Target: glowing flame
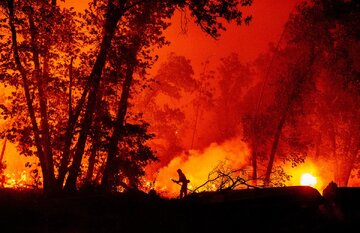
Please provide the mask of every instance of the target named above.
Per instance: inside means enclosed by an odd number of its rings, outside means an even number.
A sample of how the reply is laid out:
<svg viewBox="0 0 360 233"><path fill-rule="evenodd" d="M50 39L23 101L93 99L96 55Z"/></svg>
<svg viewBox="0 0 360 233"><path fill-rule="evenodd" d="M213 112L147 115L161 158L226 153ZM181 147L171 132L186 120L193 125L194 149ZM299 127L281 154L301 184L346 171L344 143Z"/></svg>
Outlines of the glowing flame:
<svg viewBox="0 0 360 233"><path fill-rule="evenodd" d="M22 189L31 187L31 180L28 179L28 177L27 170L26 172L25 170L20 173L7 173L3 175L0 182L0 186L5 188Z"/></svg>
<svg viewBox="0 0 360 233"><path fill-rule="evenodd" d="M177 179L178 176L176 171L179 167L183 170L186 176L190 181L188 188L190 192L197 187L201 185L208 180L209 173L222 161L226 161L234 168L242 168L248 164L249 150L246 144L239 138L233 138L233 139L226 141L221 144L213 143L207 148L203 150L190 150L188 154L182 154L174 158L167 166L160 169L157 176L155 188L163 197L178 197L180 189L178 184L174 184L171 180L171 178ZM216 190L215 184L207 189Z"/></svg>
<svg viewBox="0 0 360 233"><path fill-rule="evenodd" d="M300 184L304 186L309 186L314 187L317 183L317 178L315 177L309 173L305 173L303 174L302 175L300 180Z"/></svg>
<svg viewBox="0 0 360 233"><path fill-rule="evenodd" d="M291 175L291 179L286 183L287 186L294 185L298 185L309 186L316 189L321 192L325 188L328 183L327 181L332 177L332 173L327 164L322 162L317 161L315 164L311 159L307 159L304 163L292 168L291 164L287 165L289 166L284 166L285 171L290 175Z"/></svg>

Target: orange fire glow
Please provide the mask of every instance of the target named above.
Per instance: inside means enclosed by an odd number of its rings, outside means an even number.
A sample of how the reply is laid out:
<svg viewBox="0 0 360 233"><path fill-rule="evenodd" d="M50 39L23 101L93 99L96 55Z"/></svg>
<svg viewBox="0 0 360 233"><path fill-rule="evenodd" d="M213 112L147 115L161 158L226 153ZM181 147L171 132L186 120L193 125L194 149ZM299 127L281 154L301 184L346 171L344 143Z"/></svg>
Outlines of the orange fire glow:
<svg viewBox="0 0 360 233"><path fill-rule="evenodd" d="M208 180L209 173L221 162L226 162L232 168L242 168L246 169L249 163L248 160L250 154L247 146L239 137L220 144L214 143L209 146L209 147L202 151L194 150L190 150L187 155L187 152L174 158L167 166L162 168L159 170L155 185L155 189L162 195L166 197L177 197L179 194L179 185L171 181L171 179L178 179L177 169L181 168L190 181L188 188L190 192ZM205 187L210 190L216 187Z"/></svg>
<svg viewBox="0 0 360 233"><path fill-rule="evenodd" d="M300 183L301 185L305 186L309 186L313 187L315 186L317 182L317 178L312 175L309 173L305 173L301 176Z"/></svg>
<svg viewBox="0 0 360 233"><path fill-rule="evenodd" d="M11 174L9 173L5 174L5 179L3 184L3 187L8 188L13 188L18 189L25 188L29 185L27 170L26 172L25 170L18 174L12 173Z"/></svg>
<svg viewBox="0 0 360 233"><path fill-rule="evenodd" d="M310 186L316 189L320 192L325 188L328 182L332 180L332 174L329 165L324 162L318 161L316 163L308 159L305 162L295 167L285 167L285 172L291 175L290 181L285 184L288 185L299 185Z"/></svg>
<svg viewBox="0 0 360 233"><path fill-rule="evenodd" d="M4 156L2 159L1 163L3 163L5 167L4 171L0 178L0 186L6 188L12 188L19 189L32 188L35 180L31 177L31 173L32 167L25 167L25 163L32 164L37 164L37 157L27 157L21 156L17 150L15 145L8 141L6 144L6 147L4 151ZM3 146L4 142L0 140L0 145Z"/></svg>

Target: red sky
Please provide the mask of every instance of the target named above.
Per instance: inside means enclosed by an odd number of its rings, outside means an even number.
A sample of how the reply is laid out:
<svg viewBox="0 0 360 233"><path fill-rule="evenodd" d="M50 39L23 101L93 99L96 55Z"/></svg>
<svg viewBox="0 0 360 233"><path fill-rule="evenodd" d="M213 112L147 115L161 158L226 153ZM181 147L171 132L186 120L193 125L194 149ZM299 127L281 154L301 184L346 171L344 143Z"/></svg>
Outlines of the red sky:
<svg viewBox="0 0 360 233"><path fill-rule="evenodd" d="M186 34L181 33L181 26L179 14L174 17L172 21L172 25L166 32L167 38L171 41L171 45L162 49L157 52L160 57L160 61L154 68L155 71L160 62L164 60L169 52L174 52L179 55L183 55L192 60L192 63L195 68L200 66L201 63L207 59L214 60L228 55L232 52L237 52L242 60L245 62L255 59L258 54L266 50L270 42L277 43L280 37L284 25L290 13L294 8L295 4L301 0L254 0L253 6L246 8L246 11L250 11L253 16L252 22L250 26L241 26L229 25L227 31L222 33L222 37L217 41L207 35L191 22L189 22ZM75 0L71 1L67 0L67 4L71 5L78 9L82 9L86 6L85 1L81 1Z"/></svg>
<svg viewBox="0 0 360 233"><path fill-rule="evenodd" d="M166 34L171 43L169 47L164 48L159 51L160 58L163 59L169 51L174 51L179 55L183 55L191 59L193 66L198 67L201 63L207 59L211 61L216 58L220 58L228 55L232 52L238 53L242 61L246 62L255 59L259 53L263 52L267 49L269 42L277 43L281 35L283 27L295 5L300 0L254 0L253 5L246 10L251 12L253 19L249 26L241 25L243 26L229 25L226 32L223 32L220 40L215 40L203 32L197 27L193 23L189 23L188 30L186 34L181 33L181 25L179 16L175 16L172 21L172 25L168 30Z"/></svg>

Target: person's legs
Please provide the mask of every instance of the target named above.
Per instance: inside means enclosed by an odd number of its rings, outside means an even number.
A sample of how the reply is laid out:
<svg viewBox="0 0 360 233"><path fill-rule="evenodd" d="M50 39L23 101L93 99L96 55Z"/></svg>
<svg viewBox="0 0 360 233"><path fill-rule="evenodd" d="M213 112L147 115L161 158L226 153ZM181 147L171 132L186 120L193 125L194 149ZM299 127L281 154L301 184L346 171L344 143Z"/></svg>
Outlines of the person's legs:
<svg viewBox="0 0 360 233"><path fill-rule="evenodd" d="M186 186L182 186L181 189L180 194L180 198L186 197L187 193L187 187Z"/></svg>

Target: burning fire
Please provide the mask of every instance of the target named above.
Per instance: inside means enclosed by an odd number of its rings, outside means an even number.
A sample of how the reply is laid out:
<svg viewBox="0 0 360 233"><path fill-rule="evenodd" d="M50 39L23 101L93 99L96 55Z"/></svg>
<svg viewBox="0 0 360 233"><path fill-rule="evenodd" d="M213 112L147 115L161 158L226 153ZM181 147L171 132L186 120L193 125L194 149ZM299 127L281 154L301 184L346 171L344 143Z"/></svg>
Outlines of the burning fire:
<svg viewBox="0 0 360 233"><path fill-rule="evenodd" d="M238 138L235 138L220 144L213 143L207 148L201 151L194 150L190 150L189 153L179 155L172 160L167 166L160 169L159 170L153 187L163 196L168 197L177 197L179 193L179 186L171 181L172 178L177 179L176 169L181 168L190 181L188 188L190 192L198 187L209 179L209 173L222 161L227 161L231 169L238 169L240 168L249 171L252 169L249 165L250 152L246 144ZM307 159L305 162L294 167L290 164L283 165L285 173L290 176L290 180L285 181L284 185L289 186L293 186L304 185L313 187L321 192L324 189L331 174L329 166L318 161L315 164L311 159ZM216 190L216 186L209 186L205 187L209 190Z"/></svg>
<svg viewBox="0 0 360 233"><path fill-rule="evenodd" d="M314 187L317 183L317 178L312 175L309 173L305 173L301 176L300 183L301 185L305 186L309 186Z"/></svg>
<svg viewBox="0 0 360 233"><path fill-rule="evenodd" d="M194 190L200 191L197 188L205 183L209 179L209 175L221 162L225 162L229 169L241 169L245 172L251 171L250 160L250 151L247 145L243 142L241 138L234 138L221 144L215 143L211 144L208 148L201 150L191 150L177 156L165 167L159 168L154 176L147 178L144 182L148 190L155 189L162 197L178 197L180 188L179 185L170 180L179 178L176 171L180 167L190 181L188 186L190 194ZM318 161L314 162L308 159L304 163L295 167L287 164L283 166L285 172L291 176L290 180L285 183L286 186L297 185L306 185L315 188L321 192L325 187L332 176L331 169L325 164ZM34 187L38 187L34 182L34 178L29 167L24 170L24 159L15 159L17 156L8 156L15 154L16 150L14 146L9 144L6 155L3 161L7 165L0 181L0 187L21 189ZM218 188L212 183L202 188L208 190L215 190ZM247 173L239 174L247 179ZM32 161L28 161L35 164L36 160Z"/></svg>
<svg viewBox="0 0 360 233"><path fill-rule="evenodd" d="M25 170L20 173L5 173L1 180L0 185L5 188L12 188L19 189L26 188L31 186L29 182L31 182L28 178L28 174Z"/></svg>
<svg viewBox="0 0 360 233"><path fill-rule="evenodd" d="M309 159L304 162L296 167L285 167L286 172L291 175L291 180L285 184L288 185L298 185L309 186L314 188L321 192L325 187L328 183L328 180L331 180L331 172L328 165L324 163L317 162L315 163Z"/></svg>
<svg viewBox="0 0 360 233"><path fill-rule="evenodd" d="M240 138L235 138L221 144L213 143L207 148L201 151L195 150L190 150L188 154L183 154L176 157L165 167L161 168L158 173L156 180L155 188L162 196L169 197L177 197L179 194L179 186L170 180L178 178L177 169L181 168L190 182L188 187L190 192L197 187L201 185L208 180L209 173L220 163L226 161L233 168L245 168L249 163L248 159L250 154L248 147ZM207 187L207 189L213 189L216 187Z"/></svg>
<svg viewBox="0 0 360 233"><path fill-rule="evenodd" d="M4 188L25 189L34 187L34 180L31 171L32 169L29 167L25 167L25 163L32 164L37 164L37 157L23 157L21 158L14 144L8 142L6 143L0 140L0 145L3 148L4 152L0 162L3 169L0 175L0 187Z"/></svg>

